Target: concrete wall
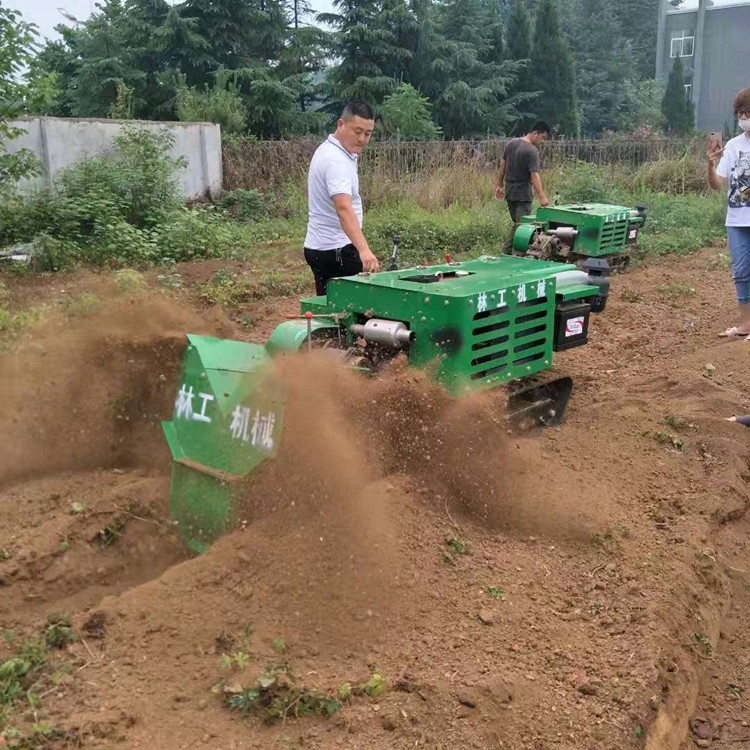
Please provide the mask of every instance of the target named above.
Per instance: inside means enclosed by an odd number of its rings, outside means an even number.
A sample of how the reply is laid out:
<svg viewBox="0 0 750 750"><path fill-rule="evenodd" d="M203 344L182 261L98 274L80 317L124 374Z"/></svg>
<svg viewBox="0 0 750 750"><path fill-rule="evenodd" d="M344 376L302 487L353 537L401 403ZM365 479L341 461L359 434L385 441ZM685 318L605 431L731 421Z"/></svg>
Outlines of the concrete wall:
<svg viewBox="0 0 750 750"><path fill-rule="evenodd" d="M701 94L698 112L698 125L701 129L719 131L727 124L731 130L734 124L733 101L739 91L750 86L750 5L710 9L706 18Z"/></svg>
<svg viewBox="0 0 750 750"><path fill-rule="evenodd" d="M126 125L152 130L169 129L175 137L172 155L185 157L189 164L177 174L178 184L185 198L204 196L219 197L222 187L222 156L220 126L209 123L188 123L41 117L37 118L25 118L12 122L12 126L23 128L26 132L6 144L7 151L14 152L26 147L36 154L43 166L43 175L27 182L22 187L29 188L51 183L60 170L85 157L102 155L112 151L113 139Z"/></svg>
<svg viewBox="0 0 750 750"><path fill-rule="evenodd" d="M738 91L750 85L750 3L730 6L710 6L706 8L703 38L699 35L699 15L697 11L667 12L665 22L665 30L661 47L657 53L657 69L661 70L664 78L668 77L674 61L670 57L672 33L684 30L695 33L695 52L702 42L702 54L682 58L687 83L693 83L693 99L696 106L696 127L704 131L720 131L726 126L733 128L734 120L732 108L733 100Z"/></svg>

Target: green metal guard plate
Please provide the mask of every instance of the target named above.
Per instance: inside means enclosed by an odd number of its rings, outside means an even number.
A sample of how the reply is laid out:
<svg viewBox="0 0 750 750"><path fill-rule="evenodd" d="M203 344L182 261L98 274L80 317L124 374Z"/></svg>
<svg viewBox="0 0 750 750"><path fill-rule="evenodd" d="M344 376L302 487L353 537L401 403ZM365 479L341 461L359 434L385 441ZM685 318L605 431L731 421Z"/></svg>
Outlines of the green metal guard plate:
<svg viewBox="0 0 750 750"><path fill-rule="evenodd" d="M171 421L161 423L173 457L171 511L182 539L194 551L203 552L209 544L237 522L238 489L242 478L254 470L260 463L276 454L282 432L286 398L278 381L273 376L271 360L263 346L189 334L183 361L183 371Z"/></svg>

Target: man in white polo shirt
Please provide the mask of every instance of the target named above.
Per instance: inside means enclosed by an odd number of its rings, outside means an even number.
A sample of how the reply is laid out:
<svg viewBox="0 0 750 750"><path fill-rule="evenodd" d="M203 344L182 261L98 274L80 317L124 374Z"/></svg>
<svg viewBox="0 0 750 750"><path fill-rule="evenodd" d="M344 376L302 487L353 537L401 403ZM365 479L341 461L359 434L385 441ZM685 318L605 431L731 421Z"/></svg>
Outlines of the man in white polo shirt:
<svg viewBox="0 0 750 750"><path fill-rule="evenodd" d="M304 256L314 275L317 295L326 295L328 279L354 275L363 271L373 272L379 269L378 260L371 251L362 231L362 201L359 193L358 156L371 137L374 129L374 115L370 106L363 102L353 102L346 105L337 124L336 132L318 147L311 161L308 177L308 200L309 216L304 248Z"/></svg>

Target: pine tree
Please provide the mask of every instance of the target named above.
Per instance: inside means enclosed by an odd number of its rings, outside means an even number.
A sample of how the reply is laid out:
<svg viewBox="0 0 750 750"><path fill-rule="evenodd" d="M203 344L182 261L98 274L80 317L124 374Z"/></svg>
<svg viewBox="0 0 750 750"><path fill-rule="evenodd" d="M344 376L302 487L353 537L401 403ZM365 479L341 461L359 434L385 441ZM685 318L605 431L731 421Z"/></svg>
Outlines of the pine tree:
<svg viewBox="0 0 750 750"><path fill-rule="evenodd" d="M430 90L436 63L439 68L442 63L437 56L437 48L440 42L440 36L436 11L432 0L410 0L409 6L414 22L414 28L411 41L411 52L406 79L420 91L425 92Z"/></svg>
<svg viewBox="0 0 750 750"><path fill-rule="evenodd" d="M335 28L333 42L341 61L328 78L329 95L331 102L328 109L336 113L348 101L354 99L364 99L377 108L384 98L396 88L399 82L390 75L398 62L409 58L409 51L400 46L399 29L383 27L380 20L384 6L381 0L334 0L333 4L338 12L318 14L318 20Z"/></svg>
<svg viewBox="0 0 750 750"><path fill-rule="evenodd" d="M505 56L505 48L504 31L499 0L486 0L487 6L488 30L488 40L489 46L487 51L482 58L483 62L490 63L496 62L497 63L501 62Z"/></svg>
<svg viewBox="0 0 750 750"><path fill-rule="evenodd" d="M531 78L534 89L541 93L534 103L534 108L538 116L547 121L561 135L576 136L578 127L576 110L575 73L573 59L562 32L559 15L554 0L540 0L537 10L531 60Z"/></svg>
<svg viewBox="0 0 750 750"><path fill-rule="evenodd" d="M655 52L657 44L658 11L660 0L627 0L627 2L613 3L613 9L620 22L620 37L629 41L632 47L635 63L633 78L653 79L655 75Z"/></svg>
<svg viewBox="0 0 750 750"><path fill-rule="evenodd" d="M307 20L312 16L313 10L309 0L284 0L284 6L290 21L286 44L280 55L278 71L282 80L297 89L300 112L306 112L311 102L317 98L317 87L313 81L313 75L323 69L329 35L324 30L309 25Z"/></svg>
<svg viewBox="0 0 750 750"><path fill-rule="evenodd" d="M518 120L517 101L511 93L521 66L514 61L484 62L491 48L487 21L488 15L487 6L477 0L449 0L441 9L439 17L441 34L437 38L432 77L425 92L434 101L434 117L449 139L488 133L505 133L513 122Z"/></svg>
<svg viewBox="0 0 750 750"><path fill-rule="evenodd" d="M662 103L662 112L665 118L665 128L668 133L683 135L693 128L694 110L692 102L688 99L685 90L683 66L679 57L675 60L667 82L667 86Z"/></svg>
<svg viewBox="0 0 750 750"><path fill-rule="evenodd" d="M576 63L577 93L582 129L587 134L596 135L607 129L615 128L625 92L625 82L632 76L633 60L628 41L622 40L619 30L619 25L610 0L579 0L576 16L578 32L574 49Z"/></svg>
<svg viewBox="0 0 750 750"><path fill-rule="evenodd" d="M287 21L283 8L279 0L186 0L179 10L182 17L196 20L199 32L206 38L217 64L230 70L266 65L277 60L284 46L286 37Z"/></svg>
<svg viewBox="0 0 750 750"><path fill-rule="evenodd" d="M530 65L530 60L532 52L532 21L525 0L514 0L509 16L506 39L506 53L507 57L519 63L520 68L517 80L511 92L517 95L521 94L527 97L527 102L520 114L521 115L512 132L518 134L527 129L531 124L534 118L533 110L534 106L534 91Z"/></svg>
<svg viewBox="0 0 750 750"><path fill-rule="evenodd" d="M532 39L531 18L524 0L514 0L508 24L507 37L507 56L514 60L530 59L532 50Z"/></svg>

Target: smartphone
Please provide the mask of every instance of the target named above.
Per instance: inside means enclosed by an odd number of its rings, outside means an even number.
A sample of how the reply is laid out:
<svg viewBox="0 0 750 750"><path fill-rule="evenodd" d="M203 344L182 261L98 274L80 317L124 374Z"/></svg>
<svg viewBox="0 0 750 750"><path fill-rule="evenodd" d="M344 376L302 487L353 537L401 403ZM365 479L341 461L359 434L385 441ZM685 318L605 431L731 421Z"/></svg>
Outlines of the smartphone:
<svg viewBox="0 0 750 750"><path fill-rule="evenodd" d="M709 136L709 143L710 151L715 151L723 149L723 138L722 133L718 132L712 132Z"/></svg>

